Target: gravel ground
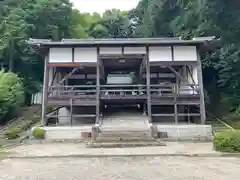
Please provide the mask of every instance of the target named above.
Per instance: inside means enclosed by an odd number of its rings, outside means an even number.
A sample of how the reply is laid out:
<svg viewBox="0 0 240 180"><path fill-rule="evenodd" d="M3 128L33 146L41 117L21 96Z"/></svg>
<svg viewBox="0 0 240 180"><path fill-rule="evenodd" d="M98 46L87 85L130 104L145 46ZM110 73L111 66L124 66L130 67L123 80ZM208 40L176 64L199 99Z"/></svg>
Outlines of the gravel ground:
<svg viewBox="0 0 240 180"><path fill-rule="evenodd" d="M33 157L52 156L59 157L63 156L80 155L121 155L137 155L141 154L146 155L159 154L163 154L167 155L172 154L200 154L204 155L209 154L219 154L213 150L212 143L195 143L185 142L187 143L181 142L182 143L176 142L166 142L166 146L156 147L150 147L120 148L86 148L86 143L55 143L37 144L23 145L7 150L12 156L19 157Z"/></svg>
<svg viewBox="0 0 240 180"><path fill-rule="evenodd" d="M38 159L6 159L0 162L0 180L21 180L25 179L32 180L211 180L215 179L220 180L240 180L239 172L240 166L240 159L236 158L209 158L187 157L143 157L122 158L117 158L54 158L44 159L46 158Z"/></svg>

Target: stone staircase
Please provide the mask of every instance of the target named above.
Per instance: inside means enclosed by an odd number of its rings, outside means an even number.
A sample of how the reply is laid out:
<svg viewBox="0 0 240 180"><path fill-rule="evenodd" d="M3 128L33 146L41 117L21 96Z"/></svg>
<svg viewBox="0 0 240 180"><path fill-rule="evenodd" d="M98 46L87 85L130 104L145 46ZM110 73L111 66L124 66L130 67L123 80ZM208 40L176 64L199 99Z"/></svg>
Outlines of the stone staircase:
<svg viewBox="0 0 240 180"><path fill-rule="evenodd" d="M121 116L114 116L108 117L103 119L103 122L101 126L99 126L97 135L95 139L91 141L88 145L88 147L95 148L108 148L129 147L152 146L161 146L165 145L151 136L150 129L147 123L147 117L143 115L123 115Z"/></svg>

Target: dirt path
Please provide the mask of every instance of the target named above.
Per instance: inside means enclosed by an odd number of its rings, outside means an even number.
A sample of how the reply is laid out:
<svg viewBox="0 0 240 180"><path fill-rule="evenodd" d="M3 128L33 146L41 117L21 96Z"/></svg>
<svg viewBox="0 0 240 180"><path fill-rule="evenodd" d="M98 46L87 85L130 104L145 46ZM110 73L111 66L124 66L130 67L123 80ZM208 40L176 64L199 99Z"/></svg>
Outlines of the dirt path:
<svg viewBox="0 0 240 180"><path fill-rule="evenodd" d="M66 158L34 159L7 159L0 162L0 179L9 180L19 180L23 179L40 180L67 180L65 179L77 180L143 180L211 180L215 179L220 180L227 180L229 179L238 180L239 178L240 160L236 158L217 158L183 157L154 157L148 158L144 157L124 158L120 157L118 158Z"/></svg>

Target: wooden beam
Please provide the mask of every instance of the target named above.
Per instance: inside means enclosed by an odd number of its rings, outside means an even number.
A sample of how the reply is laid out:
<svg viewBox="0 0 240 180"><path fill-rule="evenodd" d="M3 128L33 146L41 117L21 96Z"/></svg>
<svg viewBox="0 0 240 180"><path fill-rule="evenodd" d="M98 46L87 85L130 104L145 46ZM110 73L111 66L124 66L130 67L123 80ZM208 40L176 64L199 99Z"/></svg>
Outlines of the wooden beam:
<svg viewBox="0 0 240 180"><path fill-rule="evenodd" d="M76 62L75 61L75 48L72 48L72 63Z"/></svg>
<svg viewBox="0 0 240 180"><path fill-rule="evenodd" d="M176 124L178 124L178 115L177 100L177 93L178 95L177 83L174 87L174 113L175 117L174 115L175 123ZM176 82L178 78L176 74Z"/></svg>
<svg viewBox="0 0 240 180"><path fill-rule="evenodd" d="M101 48L97 47L97 60L96 73L97 71L96 76L96 124L99 124L100 120L100 49Z"/></svg>
<svg viewBox="0 0 240 180"><path fill-rule="evenodd" d="M196 65L197 63L197 61L158 61L158 62L156 61L154 62L150 62L150 66L153 67L161 66L166 65L164 66L170 65L168 66L173 65L179 66L182 65Z"/></svg>
<svg viewBox="0 0 240 180"><path fill-rule="evenodd" d="M141 62L140 66L140 70L139 73L140 71L139 75L141 76L143 72L146 65L145 60L146 62L146 58L145 56Z"/></svg>
<svg viewBox="0 0 240 180"><path fill-rule="evenodd" d="M182 75L178 72L173 68L171 66L167 66L177 77L183 81L185 81L185 79L181 76Z"/></svg>
<svg viewBox="0 0 240 180"><path fill-rule="evenodd" d="M174 48L175 47L171 46L171 56L173 62L174 60Z"/></svg>
<svg viewBox="0 0 240 180"><path fill-rule="evenodd" d="M150 76L150 78L175 78L176 77L174 73L151 73ZM146 77L145 73L144 75L142 75L143 78L147 78Z"/></svg>
<svg viewBox="0 0 240 180"><path fill-rule="evenodd" d="M51 86L53 86L54 82L54 80L55 80L57 75L56 68L55 69L55 70L52 81L50 85Z"/></svg>
<svg viewBox="0 0 240 180"><path fill-rule="evenodd" d="M42 105L42 110L41 125L43 126L45 125L46 117L46 107L48 95L48 91L49 75L49 69L48 65L49 59L48 54L45 58L44 65L44 75L43 90Z"/></svg>
<svg viewBox="0 0 240 180"><path fill-rule="evenodd" d="M99 63L100 67L100 78L104 78L105 74L105 71L104 66L102 60L100 60L100 65Z"/></svg>
<svg viewBox="0 0 240 180"><path fill-rule="evenodd" d="M196 83L194 79L191 71L190 70L189 66L187 66L187 70L190 75L191 78L194 85L195 84L196 86Z"/></svg>
<svg viewBox="0 0 240 180"><path fill-rule="evenodd" d="M150 84L151 86L150 77L150 70L149 55L149 48L147 45L146 50L146 62L145 60L146 64L146 76L147 80L146 78L147 84L147 101L148 117L148 122L151 123L152 123L152 118L151 103L151 97Z"/></svg>
<svg viewBox="0 0 240 180"><path fill-rule="evenodd" d="M51 67L80 67L81 66L80 63L75 63L72 62L68 63L49 63L48 66Z"/></svg>
<svg viewBox="0 0 240 180"><path fill-rule="evenodd" d="M172 113L168 114L154 114L151 116L162 117L173 117L176 115ZM196 117L201 115L196 113L191 113L189 114L186 113L182 114L178 114L178 116L185 116Z"/></svg>
<svg viewBox="0 0 240 180"><path fill-rule="evenodd" d="M198 63L197 68L198 80L200 95L200 108L201 120L201 124L205 124L206 120L205 102L204 99L204 90L203 83L202 70L201 61L199 49L198 48L197 55L197 59Z"/></svg>
<svg viewBox="0 0 240 180"><path fill-rule="evenodd" d="M143 59L145 56L145 54L101 54L100 57L100 59L122 59L120 58L125 59Z"/></svg>
<svg viewBox="0 0 240 180"><path fill-rule="evenodd" d="M66 74L60 82L55 85L55 86L59 86L60 85L65 81L69 78L67 77L69 77L79 69L79 67L75 67L70 73ZM49 87L48 90L48 96L52 94L53 92L54 91L50 91L52 87ZM66 86L65 84L64 86Z"/></svg>
<svg viewBox="0 0 240 180"><path fill-rule="evenodd" d="M57 86L61 84L69 77L76 72L79 68L80 67L75 67L71 72L64 76L62 80L55 86Z"/></svg>
<svg viewBox="0 0 240 180"><path fill-rule="evenodd" d="M73 99L71 97L70 102L70 117L71 127L73 124Z"/></svg>
<svg viewBox="0 0 240 180"><path fill-rule="evenodd" d="M181 73L179 73L174 69L170 66L167 66L170 70L176 74L179 78L180 79L183 81L185 81L185 79L179 74ZM190 86L190 87L198 92L199 91L195 86L191 85Z"/></svg>
<svg viewBox="0 0 240 180"><path fill-rule="evenodd" d="M93 118L97 116L94 114L79 114L75 115L77 114L74 115L73 113L72 117L75 118ZM48 114L48 117L55 117L53 118L62 117L66 117L66 118L69 116L61 116L53 115L49 116Z"/></svg>

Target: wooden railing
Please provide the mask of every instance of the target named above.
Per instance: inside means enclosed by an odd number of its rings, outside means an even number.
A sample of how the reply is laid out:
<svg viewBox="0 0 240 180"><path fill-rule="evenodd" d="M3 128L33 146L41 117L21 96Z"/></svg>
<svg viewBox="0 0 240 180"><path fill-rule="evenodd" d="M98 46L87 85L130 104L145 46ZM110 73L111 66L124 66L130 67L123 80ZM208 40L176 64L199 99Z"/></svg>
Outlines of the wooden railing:
<svg viewBox="0 0 240 180"><path fill-rule="evenodd" d="M73 86L51 86L48 91L50 97L53 96L57 96L64 97L62 96L77 97L92 97L96 95L96 86L92 85L75 85Z"/></svg>
<svg viewBox="0 0 240 180"><path fill-rule="evenodd" d="M198 85L188 84L183 84L179 85L173 84L158 84L154 85L150 85L150 92L152 96L160 96L158 97L172 95L170 96L191 95L199 95L199 90L198 92L199 87ZM73 86L52 86L48 88L49 97L53 96L86 97L92 97L96 96L97 92L97 86L95 85L75 85ZM103 96L142 96L147 94L147 86L145 85L101 85L100 88L100 95Z"/></svg>
<svg viewBox="0 0 240 180"><path fill-rule="evenodd" d="M199 93L198 88L199 90L199 85L187 84L183 84L179 85L175 84L158 84L156 85L150 85L150 89L151 95L157 96L172 95L176 96L183 95L198 95Z"/></svg>
<svg viewBox="0 0 240 180"><path fill-rule="evenodd" d="M144 85L101 85L100 87L101 95L104 96L140 96L146 94L146 86Z"/></svg>

